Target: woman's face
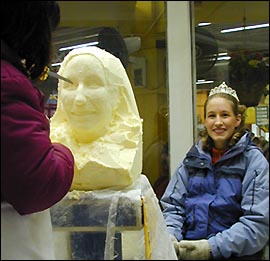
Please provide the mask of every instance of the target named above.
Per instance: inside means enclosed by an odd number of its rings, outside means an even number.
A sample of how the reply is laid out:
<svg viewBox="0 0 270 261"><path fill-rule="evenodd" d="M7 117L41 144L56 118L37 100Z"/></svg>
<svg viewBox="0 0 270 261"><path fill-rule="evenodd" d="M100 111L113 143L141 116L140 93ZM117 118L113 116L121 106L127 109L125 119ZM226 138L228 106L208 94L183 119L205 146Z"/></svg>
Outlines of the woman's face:
<svg viewBox="0 0 270 261"><path fill-rule="evenodd" d="M232 109L232 102L220 97L216 97L211 99L208 103L206 107L206 113L205 126L210 137L213 139L215 147L220 150L223 150L227 148L229 140L233 134L236 127L238 127L241 122L241 114L235 116Z"/></svg>
<svg viewBox="0 0 270 261"><path fill-rule="evenodd" d="M78 130L96 131L102 129L110 123L112 119L112 114L116 101L117 97L114 92L116 92L113 86L108 86L105 76L105 73L101 62L96 58L91 55L86 54L82 54L73 57L62 70L62 74L66 77L72 80L73 84L62 82L62 86L59 90L59 96L62 100L63 109L66 114L68 120L72 127Z"/></svg>

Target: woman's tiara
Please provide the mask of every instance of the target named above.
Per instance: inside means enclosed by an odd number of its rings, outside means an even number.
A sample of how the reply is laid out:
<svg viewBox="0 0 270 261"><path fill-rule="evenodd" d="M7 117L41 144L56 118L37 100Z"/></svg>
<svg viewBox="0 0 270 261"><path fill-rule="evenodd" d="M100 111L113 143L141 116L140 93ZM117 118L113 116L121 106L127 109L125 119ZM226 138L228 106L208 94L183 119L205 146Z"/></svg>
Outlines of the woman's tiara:
<svg viewBox="0 0 270 261"><path fill-rule="evenodd" d="M233 96L239 103L239 99L237 95L235 90L234 90L230 87L227 86L225 82L223 82L217 87L213 87L215 88L211 89L208 97L209 97L215 94L219 93L223 93Z"/></svg>

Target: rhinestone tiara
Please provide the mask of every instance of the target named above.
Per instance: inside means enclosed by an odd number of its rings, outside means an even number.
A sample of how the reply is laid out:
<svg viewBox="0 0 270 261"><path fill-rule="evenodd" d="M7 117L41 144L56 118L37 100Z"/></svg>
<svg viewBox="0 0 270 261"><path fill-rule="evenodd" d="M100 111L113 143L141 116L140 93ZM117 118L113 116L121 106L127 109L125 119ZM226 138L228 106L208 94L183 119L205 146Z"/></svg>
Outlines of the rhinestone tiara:
<svg viewBox="0 0 270 261"><path fill-rule="evenodd" d="M223 93L233 96L239 103L239 99L237 95L235 90L234 90L230 87L227 86L225 82L222 82L219 86L215 87L212 89L211 89L208 97L209 97L215 94L219 93Z"/></svg>

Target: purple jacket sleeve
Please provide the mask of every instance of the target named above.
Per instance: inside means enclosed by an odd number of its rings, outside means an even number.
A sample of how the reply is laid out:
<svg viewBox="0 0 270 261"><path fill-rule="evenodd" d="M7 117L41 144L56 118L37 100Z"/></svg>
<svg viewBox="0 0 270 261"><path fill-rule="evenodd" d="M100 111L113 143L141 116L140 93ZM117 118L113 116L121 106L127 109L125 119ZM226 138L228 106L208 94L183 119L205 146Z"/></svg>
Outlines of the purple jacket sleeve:
<svg viewBox="0 0 270 261"><path fill-rule="evenodd" d="M74 173L74 160L73 156L68 148L61 144L53 144L49 137L49 126L48 121L44 113L42 104L43 94L33 87L30 81L13 67L1 61L1 199L10 203L21 215L28 214L44 210L50 207L63 198L70 189Z"/></svg>

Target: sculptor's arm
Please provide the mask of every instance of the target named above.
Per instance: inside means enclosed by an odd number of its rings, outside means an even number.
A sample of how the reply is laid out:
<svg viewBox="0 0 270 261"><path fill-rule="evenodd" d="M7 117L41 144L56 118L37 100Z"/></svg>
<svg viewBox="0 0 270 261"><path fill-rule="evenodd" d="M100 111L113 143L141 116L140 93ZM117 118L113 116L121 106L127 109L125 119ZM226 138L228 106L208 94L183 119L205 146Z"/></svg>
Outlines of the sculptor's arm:
<svg viewBox="0 0 270 261"><path fill-rule="evenodd" d="M9 90L5 86L5 81L9 81L9 77L2 81L1 128L1 198L11 204L21 214L28 214L47 209L64 197L69 190L72 182L74 161L73 157L69 149L60 144L52 144L49 138L49 127L48 122L43 112L40 108L39 99L39 94L33 87L18 76L17 81L12 86L10 81L8 84ZM15 98L20 96L20 102ZM14 90L14 94L9 91Z"/></svg>

